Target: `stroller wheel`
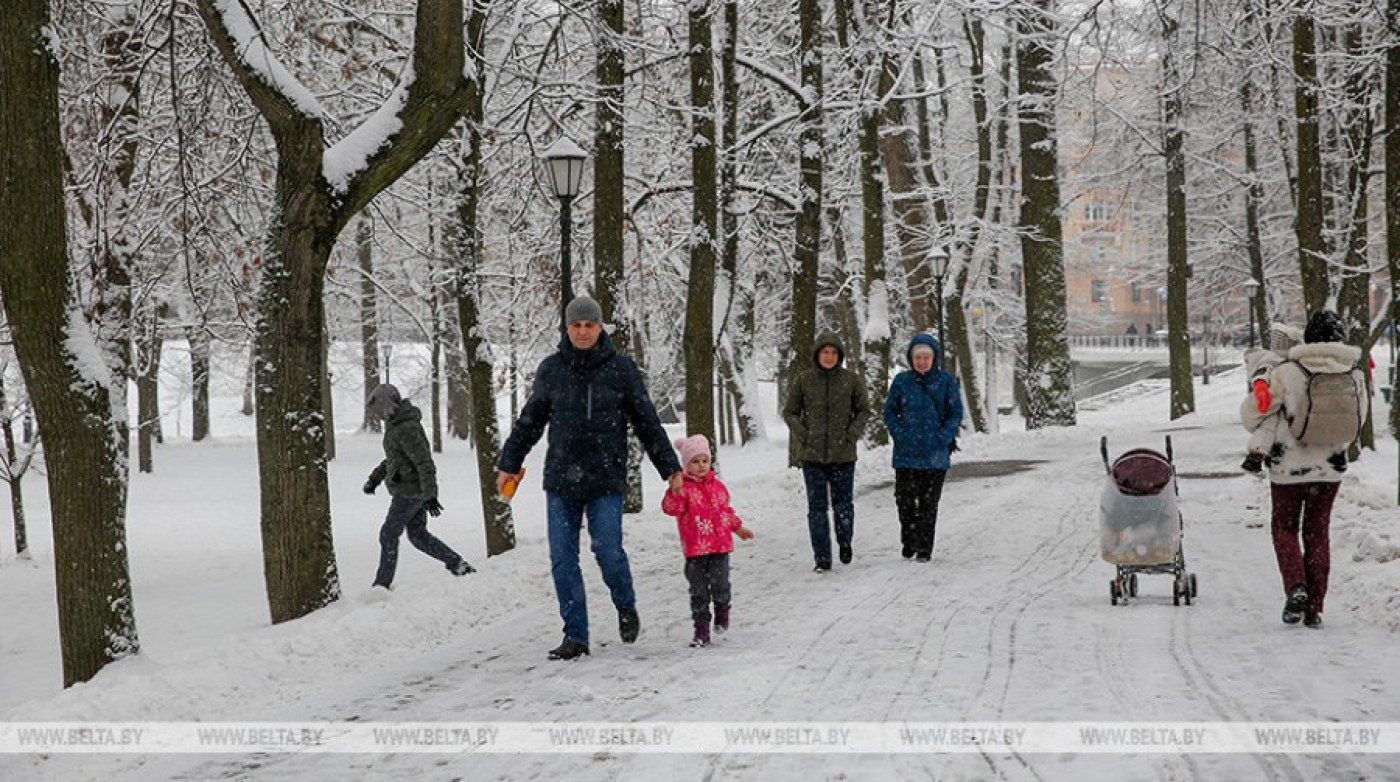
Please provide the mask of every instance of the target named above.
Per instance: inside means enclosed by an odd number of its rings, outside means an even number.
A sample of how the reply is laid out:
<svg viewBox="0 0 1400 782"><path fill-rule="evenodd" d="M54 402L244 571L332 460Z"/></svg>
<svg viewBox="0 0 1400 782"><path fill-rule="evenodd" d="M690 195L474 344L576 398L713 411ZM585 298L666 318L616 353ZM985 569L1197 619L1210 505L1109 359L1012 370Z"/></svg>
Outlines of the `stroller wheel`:
<svg viewBox="0 0 1400 782"><path fill-rule="evenodd" d="M1136 598L1138 595L1138 578L1136 573L1129 575L1128 582L1128 593L1130 597Z"/></svg>
<svg viewBox="0 0 1400 782"><path fill-rule="evenodd" d="M1182 591L1178 581L1173 581L1173 606L1181 606Z"/></svg>
<svg viewBox="0 0 1400 782"><path fill-rule="evenodd" d="M1197 594L1197 579L1196 574L1192 573L1188 576L1189 592L1191 597L1195 598Z"/></svg>
<svg viewBox="0 0 1400 782"><path fill-rule="evenodd" d="M1122 596L1122 591L1118 579L1114 579L1110 581L1110 597L1111 605L1118 605Z"/></svg>

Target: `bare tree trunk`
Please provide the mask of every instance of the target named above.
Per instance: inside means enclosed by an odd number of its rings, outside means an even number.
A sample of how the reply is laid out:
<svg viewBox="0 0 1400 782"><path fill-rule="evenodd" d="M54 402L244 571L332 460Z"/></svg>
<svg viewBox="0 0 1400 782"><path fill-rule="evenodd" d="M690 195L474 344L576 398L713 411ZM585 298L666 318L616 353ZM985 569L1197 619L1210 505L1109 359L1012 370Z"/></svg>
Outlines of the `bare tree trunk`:
<svg viewBox="0 0 1400 782"><path fill-rule="evenodd" d="M789 381L810 364L812 346L816 338L815 328L823 197L823 109L822 9L819 0L798 0L800 78L804 96L801 108L799 142L799 213L796 221L794 257L796 272L792 280L792 305L789 327L789 360L786 371ZM789 463L796 465L797 442L789 440Z"/></svg>
<svg viewBox="0 0 1400 782"><path fill-rule="evenodd" d="M1266 306L1268 286L1264 267L1263 246L1260 224L1260 206L1264 199L1264 188L1259 176L1257 147L1254 120L1256 110L1255 88L1250 71L1246 68L1240 91L1243 124L1242 128L1245 175L1247 183L1245 193L1245 237L1251 277L1259 284L1249 306L1253 309L1253 319L1260 332L1260 344L1267 348L1270 340L1269 319ZM1244 25L1248 34L1254 34L1256 26L1254 0L1246 0Z"/></svg>
<svg viewBox="0 0 1400 782"><path fill-rule="evenodd" d="M1296 232L1304 300L1308 314L1324 308L1330 292L1325 243L1323 234L1325 209L1323 183L1316 53L1316 21L1311 12L1300 8L1293 20L1293 58L1295 81L1295 111L1298 178Z"/></svg>
<svg viewBox="0 0 1400 782"><path fill-rule="evenodd" d="M330 341L329 321L325 319L326 313L322 307L322 325L320 343L321 347L320 358L322 426L324 430L325 456L328 461L336 458L336 445L333 406L333 378L329 363Z"/></svg>
<svg viewBox="0 0 1400 782"><path fill-rule="evenodd" d="M84 344L95 350L87 326L71 316L81 308L69 274L59 104L59 68L49 45L51 20L48 0L17 0L7 5L7 17L0 29L0 177L0 289L23 375L45 442L50 495L59 624L65 687L93 678L107 663L139 652L125 537L127 434L124 370L80 365L71 351L54 350L56 345Z"/></svg>
<svg viewBox="0 0 1400 782"><path fill-rule="evenodd" d="M192 394L192 441L201 442L210 435L209 387L211 364L211 338L206 323L201 322L187 329L187 337L190 347Z"/></svg>
<svg viewBox="0 0 1400 782"><path fill-rule="evenodd" d="M928 260L931 247L928 238L932 233L929 213L925 206L919 178L916 138L911 131L909 112L904 101L890 99L896 89L901 60L886 46L881 58L878 94L881 98L880 149L895 219L894 229L904 272L914 331L926 331L936 323L933 302L933 280ZM898 3L891 2L885 20L886 27L893 30Z"/></svg>
<svg viewBox="0 0 1400 782"><path fill-rule="evenodd" d="M747 376L752 354L752 319L744 320L743 311L752 312L752 293L741 281L738 267L739 245L739 228L736 202L739 176L737 155L739 102L737 71L737 54L740 31L738 0L723 0L724 18L724 38L721 57L721 79L722 155L720 161L720 221L721 239L720 266L726 282L727 314L723 330L727 337L720 349L720 377L733 398L740 440L744 445L760 437L759 418L752 413L749 395L751 391ZM746 322L750 331L743 334Z"/></svg>
<svg viewBox="0 0 1400 782"><path fill-rule="evenodd" d="M22 490L22 480L28 465L28 459L21 457L14 438L12 418L4 384L3 367L0 364L0 431L3 435L6 461L6 481L10 489L14 540L17 559L29 559L25 514Z"/></svg>
<svg viewBox="0 0 1400 782"><path fill-rule="evenodd" d="M379 330L377 320L377 289L373 277L374 270L373 257L373 223L371 217L363 216L358 221L356 233L357 258L360 274L360 317L364 398L368 399L370 393L381 381ZM360 431L377 433L382 431L382 424L379 418L373 415L365 407Z"/></svg>
<svg viewBox="0 0 1400 782"><path fill-rule="evenodd" d="M516 548L516 538L511 507L496 492L496 478L501 446L493 383L494 371L489 352L478 327L481 304L481 287L478 275L482 258L479 212L481 191L479 185L482 173L481 134L486 98L482 81L475 78L468 81L468 96L463 114L467 136L466 155L461 164L461 176L455 233L459 250L456 254L457 313L469 386L472 432L477 458L478 479L485 529L488 557L504 554ZM475 8L468 20L466 35L474 74L484 74L484 42L487 13Z"/></svg>
<svg viewBox="0 0 1400 782"><path fill-rule="evenodd" d="M616 350L637 360L638 367L645 367L632 347L633 313L622 305L625 273L625 119L624 104L625 72L625 6L623 0L599 0L597 12L602 28L598 41L595 72L599 100L596 107L594 183L594 248L595 294L606 321L613 326L611 337ZM637 513L644 510L640 445L635 437L628 437L627 486L624 496L624 513Z"/></svg>
<svg viewBox="0 0 1400 782"><path fill-rule="evenodd" d="M1179 23L1170 11L1171 0L1163 0L1159 13L1163 26L1164 53L1162 57L1164 142L1167 211L1166 226L1168 271L1167 278L1167 303L1170 388L1170 418L1174 420L1195 411L1188 318L1187 281L1191 274L1187 242L1186 182L1182 99L1181 92L1184 88L1177 70L1175 47L1179 44L1178 35Z"/></svg>
<svg viewBox="0 0 1400 782"><path fill-rule="evenodd" d="M861 190L862 267L863 274L861 295L864 301L865 323L860 332L863 376L873 409L882 410L890 380L891 358L890 308L885 261L886 251L884 173L880 155L880 103L888 97L879 93L880 81L877 77L872 87L876 94L854 96L862 105L859 120L859 175ZM880 55L884 42L880 33L878 3L870 3L867 16L862 16L860 7L852 0L835 0L838 43L845 52L847 65L854 71L853 82L860 90L867 85L875 69L880 67ZM889 433L879 415L869 417L864 437L871 445L888 445ZM862 50L858 53L852 46L852 37L860 43Z"/></svg>
<svg viewBox="0 0 1400 782"><path fill-rule="evenodd" d="M1346 192L1351 205L1343 231L1346 262L1339 275L1337 311L1346 327L1347 343L1362 347L1363 363L1369 359L1373 338L1371 329L1368 219L1368 202L1374 121L1372 90L1380 84L1376 73L1366 63L1368 55L1361 24L1348 24L1342 34L1344 48L1350 63L1346 85L1347 107L1344 113L1343 147L1346 154L1341 162L1346 172ZM1374 422L1370 412L1372 394L1366 396L1368 413L1356 444L1352 448L1351 459L1359 457L1360 447L1375 448ZM1358 20L1366 11L1354 0L1350 10Z"/></svg>
<svg viewBox="0 0 1400 782"><path fill-rule="evenodd" d="M709 0L696 0L688 5L688 38L691 114L691 138L692 204L689 244L690 258L683 343L686 368L686 430L688 435L702 434L715 444L714 365L714 309L716 253L715 244L718 232L717 206L716 127L714 109L713 8Z"/></svg>
<svg viewBox="0 0 1400 782"><path fill-rule="evenodd" d="M1065 335L1067 316L1055 126L1056 84L1053 73L1055 57L1054 0L1033 0L1017 14L1020 151L1023 197L1020 218L1021 244L1025 279L1026 359L1024 386L1026 393L1025 416L1028 429L1076 424L1072 382L1072 369Z"/></svg>
<svg viewBox="0 0 1400 782"><path fill-rule="evenodd" d="M158 381L163 341L159 334L161 315L157 308L148 306L144 317L140 319L135 330L135 377L137 393L137 420L138 468L140 472L148 474L153 472L153 446L160 414L158 396L159 388Z"/></svg>
<svg viewBox="0 0 1400 782"><path fill-rule="evenodd" d="M241 413L246 416L255 415L254 392L256 377L256 343L249 343L249 352L244 377Z"/></svg>

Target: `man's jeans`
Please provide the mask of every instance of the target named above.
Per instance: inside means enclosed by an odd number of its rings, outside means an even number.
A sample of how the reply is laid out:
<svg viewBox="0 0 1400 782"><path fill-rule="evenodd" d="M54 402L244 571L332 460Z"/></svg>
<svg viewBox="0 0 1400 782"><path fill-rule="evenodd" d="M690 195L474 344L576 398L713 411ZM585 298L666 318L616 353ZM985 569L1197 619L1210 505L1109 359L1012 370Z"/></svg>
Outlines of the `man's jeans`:
<svg viewBox="0 0 1400 782"><path fill-rule="evenodd" d="M547 493L547 522L552 574L564 627L564 636L584 644L589 642L588 617L584 583L579 561L580 530L586 514L592 550L611 594L613 603L619 611L634 609L636 601L628 559L622 545L622 495L609 495L586 501L573 500L554 493Z"/></svg>
<svg viewBox="0 0 1400 782"><path fill-rule="evenodd" d="M854 521L853 487L856 463L826 464L803 461L802 468L807 493L809 531L814 557L816 564L829 566L832 561L830 533L832 525L828 523L828 508L833 509L835 533L838 546L848 546L852 542Z"/></svg>

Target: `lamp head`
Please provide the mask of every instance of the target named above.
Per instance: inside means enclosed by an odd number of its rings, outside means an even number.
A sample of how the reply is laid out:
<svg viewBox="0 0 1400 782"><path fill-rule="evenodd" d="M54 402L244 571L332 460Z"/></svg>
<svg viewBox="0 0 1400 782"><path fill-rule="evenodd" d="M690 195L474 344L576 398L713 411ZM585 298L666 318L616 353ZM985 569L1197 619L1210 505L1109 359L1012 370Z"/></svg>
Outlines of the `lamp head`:
<svg viewBox="0 0 1400 782"><path fill-rule="evenodd" d="M566 136L561 136L541 154L550 183L556 196L561 199L576 197L581 187L587 153Z"/></svg>

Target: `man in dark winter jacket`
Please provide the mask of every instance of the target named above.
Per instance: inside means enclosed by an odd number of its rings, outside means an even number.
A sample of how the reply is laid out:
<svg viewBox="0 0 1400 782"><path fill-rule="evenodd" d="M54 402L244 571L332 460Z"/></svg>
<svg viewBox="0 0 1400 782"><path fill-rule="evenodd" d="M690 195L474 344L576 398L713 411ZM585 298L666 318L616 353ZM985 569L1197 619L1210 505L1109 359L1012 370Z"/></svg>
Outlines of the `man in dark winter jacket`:
<svg viewBox="0 0 1400 782"><path fill-rule="evenodd" d="M591 297L579 296L566 307L567 334L556 353L546 358L537 369L532 392L505 444L498 465L498 490L521 471L525 457L549 427L543 485L547 498L547 522L552 574L564 627L564 641L549 653L550 659L570 659L589 654L589 631L585 589L579 562L580 528L586 514L591 546L619 615L620 635L626 644L636 640L640 626L629 563L622 542L622 508L627 479L627 429L631 424L657 471L678 492L682 484L682 469L633 360L615 351L602 327L602 309Z"/></svg>
<svg viewBox="0 0 1400 782"><path fill-rule="evenodd" d="M906 355L910 368L898 374L892 383L883 411L883 417L894 443L892 459L896 475L895 496L901 528L902 555L906 559L916 557L919 562L930 562L934 543L938 505L963 413L958 383L950 373L938 368L941 345L930 334L918 333L911 339Z"/></svg>
<svg viewBox="0 0 1400 782"><path fill-rule="evenodd" d="M440 561L455 575L464 575L475 571L463 558L427 530L427 515L438 517L443 509L439 501L435 467L421 422L422 414L411 402L403 399L395 385L383 384L373 389L366 406L372 414L384 421L383 446L386 457L372 472L363 488L365 494L374 494L380 484L385 483L392 498L387 517L380 531L381 557L373 586L390 588L396 569L400 536L406 531L410 543L426 554Z"/></svg>
<svg viewBox="0 0 1400 782"><path fill-rule="evenodd" d="M800 374L791 385L783 412L793 443L792 452L802 467L807 496L809 533L817 572L828 572L831 567L831 524L828 520L828 506L833 509L835 533L841 561L848 564L853 558L852 542L854 523L853 488L857 445L869 414L868 398L862 379L853 372L840 366L844 358L844 347L833 333L824 333L818 338L813 351L813 367Z"/></svg>

